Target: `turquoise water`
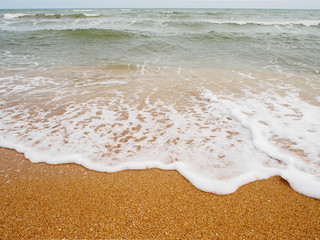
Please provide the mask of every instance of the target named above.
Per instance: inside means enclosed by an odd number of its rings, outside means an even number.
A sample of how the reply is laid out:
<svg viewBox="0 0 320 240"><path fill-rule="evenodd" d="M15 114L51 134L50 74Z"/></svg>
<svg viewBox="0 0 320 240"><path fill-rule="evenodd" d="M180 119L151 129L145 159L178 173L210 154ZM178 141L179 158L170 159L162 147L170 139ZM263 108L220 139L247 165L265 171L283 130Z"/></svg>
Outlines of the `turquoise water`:
<svg viewBox="0 0 320 240"><path fill-rule="evenodd" d="M38 10L0 10L0 145L22 152L33 162L45 162L53 164L73 162L94 170L112 172L127 169L143 169L153 167L165 169L176 169L197 187L205 191L223 194L231 193L243 184L276 175L284 177L296 191L311 197L320 198L320 14L320 10L154 9L62 9Z"/></svg>

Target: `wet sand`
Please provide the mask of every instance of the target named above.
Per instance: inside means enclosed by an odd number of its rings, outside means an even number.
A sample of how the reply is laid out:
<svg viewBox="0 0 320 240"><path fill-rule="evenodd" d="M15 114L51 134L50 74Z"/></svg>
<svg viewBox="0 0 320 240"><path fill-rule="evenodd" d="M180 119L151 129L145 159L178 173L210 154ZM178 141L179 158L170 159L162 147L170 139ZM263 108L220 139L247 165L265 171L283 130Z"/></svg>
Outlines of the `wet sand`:
<svg viewBox="0 0 320 240"><path fill-rule="evenodd" d="M273 177L266 180L258 181L245 185L232 194L222 196L200 191L194 187L176 171L166 171L155 169L135 171L131 170L114 173L102 173L91 171L73 164L58 165L54 166L42 163L34 164L25 159L23 155L11 150L0 148L0 239L36 238L47 239L53 238L58 239L64 238L71 239L81 238L100 239L135 239L268 239L320 239L320 200L309 198L293 191L287 182L279 177Z"/></svg>

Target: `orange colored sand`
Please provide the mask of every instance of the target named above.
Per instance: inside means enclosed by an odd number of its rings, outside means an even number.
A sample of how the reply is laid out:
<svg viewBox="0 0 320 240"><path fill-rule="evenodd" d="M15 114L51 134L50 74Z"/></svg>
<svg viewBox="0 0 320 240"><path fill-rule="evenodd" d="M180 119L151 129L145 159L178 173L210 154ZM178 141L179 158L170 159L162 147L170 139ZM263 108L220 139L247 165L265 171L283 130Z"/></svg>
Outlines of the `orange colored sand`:
<svg viewBox="0 0 320 240"><path fill-rule="evenodd" d="M33 164L26 160L23 155L11 150L0 148L0 239L28 239L32 238L47 239L51 238L60 239L65 238L70 239L83 238L98 239L135 239L274 239L320 239L320 201L300 195L292 190L286 181L278 177L273 177L266 180L258 181L245 185L232 194L222 196L200 191L193 186L176 171L165 171L156 169L136 171L132 170L115 173L102 173L91 171L73 164L52 166L43 163Z"/></svg>

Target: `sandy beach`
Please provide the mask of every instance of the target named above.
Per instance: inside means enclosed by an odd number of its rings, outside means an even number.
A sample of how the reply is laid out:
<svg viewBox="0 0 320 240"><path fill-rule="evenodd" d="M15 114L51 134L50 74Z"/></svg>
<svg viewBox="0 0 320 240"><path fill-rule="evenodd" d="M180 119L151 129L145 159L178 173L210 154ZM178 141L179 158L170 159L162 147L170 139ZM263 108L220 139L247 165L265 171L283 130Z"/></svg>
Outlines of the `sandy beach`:
<svg viewBox="0 0 320 240"><path fill-rule="evenodd" d="M139 0L140 8L131 8L132 1L124 8L102 8L74 6L51 8L42 6L24 9L5 9L0 7L0 239L239 239L320 239L320 50L320 9L305 9L306 3L302 2L299 8L290 3L285 9L273 9L278 5L271 1L272 9L258 9L256 4L267 1L252 0L253 8L237 7L236 1L224 1L231 9L191 7L192 2L215 4L222 1L200 1L178 0L170 4L181 4L184 8L148 8Z"/></svg>
<svg viewBox="0 0 320 240"><path fill-rule="evenodd" d="M135 171L131 170L114 173L102 173L91 171L73 164L60 165L34 164L25 159L23 155L12 150L0 148L0 162L1 166L0 179L1 190L0 195L0 239L7 239L60 239L64 238L71 239L179 239L315 239L320 238L320 201L300 195L291 189L287 182L279 177L273 177L266 180L253 182L242 187L232 194L223 196L200 191L193 186L176 171L166 171L155 169Z"/></svg>

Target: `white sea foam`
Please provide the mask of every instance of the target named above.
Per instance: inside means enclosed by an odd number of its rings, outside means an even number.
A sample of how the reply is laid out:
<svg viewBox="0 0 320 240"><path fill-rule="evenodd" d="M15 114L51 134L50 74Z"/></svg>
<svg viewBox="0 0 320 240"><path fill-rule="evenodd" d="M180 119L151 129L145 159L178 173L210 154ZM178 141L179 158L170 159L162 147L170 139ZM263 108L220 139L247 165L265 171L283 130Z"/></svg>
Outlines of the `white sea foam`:
<svg viewBox="0 0 320 240"><path fill-rule="evenodd" d="M86 87L90 86L105 85L113 85L111 84L122 85L126 84L128 83L124 81L120 81L112 80L110 81L97 82L95 81L96 82L89 81L86 83L77 84L74 86L79 86L83 87L86 86Z"/></svg>
<svg viewBox="0 0 320 240"><path fill-rule="evenodd" d="M5 97L10 99L11 94L18 96L17 100L22 103L1 110L0 129L0 145L22 152L33 162L45 162L50 164L75 163L97 171L112 172L130 169L160 168L169 170L176 169L199 189L220 194L227 194L233 192L240 186L252 181L278 175L286 179L296 191L312 197L319 198L319 149L320 109L299 99L295 93L282 96L267 90L256 95L248 87L245 94L240 100L232 95L215 94L211 90L201 87L192 90L197 92L196 96L186 96L187 104L180 105L160 97L165 89L159 81L152 83L150 77L172 71L159 69L157 74L144 66L144 75L139 68L130 73L131 78L138 78L135 93L128 99L132 87L127 86L128 82L109 79L113 76L108 74L108 81L91 82L86 80L75 89L69 90L74 91L79 88L86 95L93 91L99 96L99 88L89 89L105 82L106 87L110 86L110 92L105 91L106 97L96 97L80 102L74 101L75 96L80 94L69 92L68 85L63 86L54 79L37 77L30 79L15 77L15 81L3 78L0 90L7 89ZM184 83L185 92L192 84L192 76L179 67L171 72L180 80L182 75L189 80ZM241 75L250 81L256 82L256 75L251 78ZM117 90L113 89L113 84L120 86ZM39 100L47 104L38 105ZM160 85L148 88L150 84ZM294 174L300 175L298 180ZM235 77L240 75L235 71ZM148 79L146 83L142 79Z"/></svg>
<svg viewBox="0 0 320 240"><path fill-rule="evenodd" d="M98 17L101 15L99 14L91 14L85 13L83 14L87 17Z"/></svg>
<svg viewBox="0 0 320 240"><path fill-rule="evenodd" d="M314 26L318 26L320 25L320 21L318 20L309 20L289 21L254 21L240 20L234 21L236 20L226 20L215 19L211 20L204 20L206 21L213 24L227 24L246 25L251 25L249 24L255 25L274 26L284 26L297 25L301 25L309 27Z"/></svg>
<svg viewBox="0 0 320 240"><path fill-rule="evenodd" d="M269 93L267 96L260 96L253 99L242 100L240 104L234 105L232 112L232 116L240 122L242 126L250 130L252 138L252 142L256 149L266 154L272 158L281 161L287 167L279 169L280 173L279 175L286 179L295 190L305 195L316 198L320 198L320 171L319 167L320 145L320 124L318 120L320 117L320 109L314 106L300 100L293 96L280 97ZM205 92L204 97L213 101L217 101L217 96L210 96L210 93ZM269 100L272 96L272 101Z"/></svg>
<svg viewBox="0 0 320 240"><path fill-rule="evenodd" d="M33 16L33 14L17 13L5 13L3 16L4 19L9 19L20 18L26 16Z"/></svg>
<svg viewBox="0 0 320 240"><path fill-rule="evenodd" d="M249 74L242 73L234 70L232 71L235 72L244 77L252 79L256 79L256 78Z"/></svg>
<svg viewBox="0 0 320 240"><path fill-rule="evenodd" d="M36 162L44 161L51 164L66 163L73 162L94 170L112 172L127 169L140 169L156 167L164 169L176 169L180 172L196 186L203 190L223 194L234 192L241 185L250 181L265 178L273 175L277 172L268 169L264 170L257 159L268 158L255 150L252 145L244 142L238 144L237 140L249 138L248 131L234 133L234 140L231 131L239 130L240 125L235 122L228 123L225 129L218 130L217 127L222 126L225 117L214 108L208 107L205 112L197 108L188 111L195 111L195 115L176 112L173 106L159 107L163 104L159 102L148 106L150 113L146 109L140 111L122 103L121 106L111 104L115 110L111 111L100 107L94 103L87 105L70 106L62 116L57 116L49 119L44 123L39 122L32 125L33 131L26 129L28 133L19 132L18 123L12 123L10 136L2 135L0 142L1 146L13 148L24 153L31 161ZM119 112L123 109L128 109L128 120L119 121ZM220 119L217 123L210 126L210 122L213 118ZM162 118L152 116L154 115L165 116L165 122L159 122ZM44 113L40 113L39 119L44 118ZM28 139L29 143L23 141L24 137ZM7 115L3 120L10 121ZM99 112L99 117L92 118ZM44 126L51 126L47 131ZM5 127L3 122L0 127ZM24 116L30 116L29 112Z"/></svg>

